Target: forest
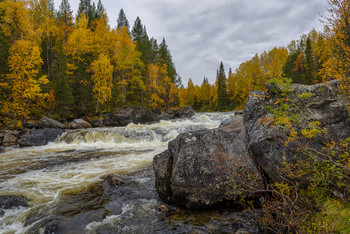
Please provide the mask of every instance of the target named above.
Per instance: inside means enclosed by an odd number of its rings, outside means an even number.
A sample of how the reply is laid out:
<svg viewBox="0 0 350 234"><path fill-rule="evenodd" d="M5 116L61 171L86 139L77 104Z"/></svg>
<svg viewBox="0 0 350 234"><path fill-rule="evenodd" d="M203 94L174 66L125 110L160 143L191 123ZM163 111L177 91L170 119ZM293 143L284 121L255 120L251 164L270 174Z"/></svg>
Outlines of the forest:
<svg viewBox="0 0 350 234"><path fill-rule="evenodd" d="M169 50L164 38L160 43L147 35L146 26L142 24L141 20L138 16L131 29L123 9L120 10L116 28L112 29L109 24L105 9L100 0L96 6L89 0L80 0L78 13L74 16L68 0L62 0L58 10L56 11L52 0L15 1L7 0L0 3L0 39L1 47L0 56L1 61L0 66L1 78L0 85L1 119L4 124L13 119L24 120L32 116L49 115L61 119L72 118L102 112L110 111L117 106L144 106L154 109L165 109L179 106L177 87L181 84L181 80L177 73Z"/></svg>
<svg viewBox="0 0 350 234"><path fill-rule="evenodd" d="M190 78L185 89L181 83L181 79L176 70L170 51L164 38L159 44L155 38L149 38L145 27L138 16L131 27L123 9L120 10L116 28L110 28L108 17L101 0L96 5L89 0L80 0L76 16L72 11L68 0L63 0L56 11L52 0L40 0L20 1L6 0L0 2L0 98L1 106L0 113L1 123L5 124L14 119L24 120L33 116L47 115L61 120L92 115L112 111L117 107L142 106L155 110L175 109L181 106L191 106L197 111L226 111L243 109L251 90L264 90L268 81L290 79L295 83L312 84L334 79L342 80L342 87L345 94L349 96L350 45L349 12L340 12L336 5L342 1L330 1L329 13L323 17L325 24L324 32L313 30L296 40L291 41L287 47L277 47L259 54L244 62L233 71L230 67L227 75L222 61L217 71L216 83L211 84L205 76L201 85L195 85Z"/></svg>

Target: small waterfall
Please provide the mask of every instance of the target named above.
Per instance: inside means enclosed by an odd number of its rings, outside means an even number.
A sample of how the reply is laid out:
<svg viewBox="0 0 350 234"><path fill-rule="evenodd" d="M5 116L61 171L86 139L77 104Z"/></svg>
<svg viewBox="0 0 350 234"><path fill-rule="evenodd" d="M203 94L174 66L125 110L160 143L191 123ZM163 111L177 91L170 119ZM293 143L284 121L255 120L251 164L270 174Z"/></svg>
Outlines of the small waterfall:
<svg viewBox="0 0 350 234"><path fill-rule="evenodd" d="M0 154L0 195L22 195L29 199L29 208L20 208L6 211L0 218L0 233L25 233L36 223L25 226L26 219L35 213L42 214L50 214L57 209L56 205L67 195L76 194L100 182L102 177L108 174L126 174L140 171L150 166L155 155L165 150L169 141L175 139L178 134L190 131L217 128L222 120L234 114L232 113L207 113L205 114L197 114L190 119L183 119L168 121L162 121L152 124L130 124L125 127L87 129L77 130L69 130L56 141L45 146L26 148L9 148L6 153Z"/></svg>

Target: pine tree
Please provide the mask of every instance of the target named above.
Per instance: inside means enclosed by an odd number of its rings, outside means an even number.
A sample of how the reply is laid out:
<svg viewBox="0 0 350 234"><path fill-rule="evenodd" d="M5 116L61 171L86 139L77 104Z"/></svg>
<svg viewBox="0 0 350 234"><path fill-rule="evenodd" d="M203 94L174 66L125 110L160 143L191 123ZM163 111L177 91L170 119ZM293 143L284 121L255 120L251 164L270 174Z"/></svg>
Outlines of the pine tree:
<svg viewBox="0 0 350 234"><path fill-rule="evenodd" d="M312 84L314 79L313 74L314 63L312 55L312 50L310 37L308 37L306 41L305 53L305 81L304 83L309 85Z"/></svg>
<svg viewBox="0 0 350 234"><path fill-rule="evenodd" d="M130 30L129 22L128 21L123 9L121 9L118 16L117 23L117 28L121 30L125 26L127 29L128 34L131 35Z"/></svg>
<svg viewBox="0 0 350 234"><path fill-rule="evenodd" d="M97 19L101 19L105 17L106 15L105 9L103 5L102 4L101 0L99 0L97 5L96 12L96 17Z"/></svg>
<svg viewBox="0 0 350 234"><path fill-rule="evenodd" d="M96 8L95 3L91 4L91 0L80 0L78 8L78 13L77 11L78 19L83 13L88 20L88 25L91 29L92 24L92 20L93 22L96 16Z"/></svg>
<svg viewBox="0 0 350 234"><path fill-rule="evenodd" d="M168 76L170 77L171 81L177 85L175 82L178 81L177 73L173 62L172 59L172 57L169 50L165 40L163 37L163 39L160 45L159 44L158 57L158 63L161 64L166 64L167 66Z"/></svg>
<svg viewBox="0 0 350 234"><path fill-rule="evenodd" d="M151 46L150 42L145 26L143 26L139 17L137 17L134 23L131 34L134 42L136 43L136 49L141 52L141 59L144 64L148 64L150 61Z"/></svg>
<svg viewBox="0 0 350 234"><path fill-rule="evenodd" d="M57 17L59 21L63 22L67 25L71 23L73 19L72 14L73 14L73 10L72 12L71 7L68 0L62 0L61 5L60 3L59 9L57 13Z"/></svg>
<svg viewBox="0 0 350 234"><path fill-rule="evenodd" d="M217 97L218 95L217 102L217 107L219 111L227 110L229 102L228 98L226 81L226 77L223 64L221 61L219 70L217 73L217 82L216 80L217 86Z"/></svg>
<svg viewBox="0 0 350 234"><path fill-rule="evenodd" d="M157 63L158 59L158 55L159 47L157 41L153 36L150 40L150 53L149 57L150 57L149 59L150 63L154 63L153 64Z"/></svg>

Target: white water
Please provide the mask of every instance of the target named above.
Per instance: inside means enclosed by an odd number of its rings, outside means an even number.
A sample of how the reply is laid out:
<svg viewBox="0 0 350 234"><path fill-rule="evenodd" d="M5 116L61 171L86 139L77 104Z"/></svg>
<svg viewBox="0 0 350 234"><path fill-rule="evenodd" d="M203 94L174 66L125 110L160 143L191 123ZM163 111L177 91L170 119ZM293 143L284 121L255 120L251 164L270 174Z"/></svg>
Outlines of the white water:
<svg viewBox="0 0 350 234"><path fill-rule="evenodd" d="M222 120L233 115L231 114L209 113L211 114L196 114L193 118L173 121L162 121L158 123L147 125L130 124L126 127L90 129L86 130L75 130L67 132L56 142L41 147L21 148L10 148L4 153L0 155L0 195L22 195L29 199L30 208L19 208L11 210L6 210L5 214L0 218L0 233L23 233L31 227L23 225L28 215L34 212L49 213L64 196L77 193L100 181L102 177L108 174L123 174L140 170L150 165L155 155L165 150L169 141L175 139L178 134L188 131L217 128ZM111 216L100 222L94 222L88 225L86 231L92 232L95 227L102 225L106 222L113 221L117 216ZM133 205L129 204L125 212Z"/></svg>

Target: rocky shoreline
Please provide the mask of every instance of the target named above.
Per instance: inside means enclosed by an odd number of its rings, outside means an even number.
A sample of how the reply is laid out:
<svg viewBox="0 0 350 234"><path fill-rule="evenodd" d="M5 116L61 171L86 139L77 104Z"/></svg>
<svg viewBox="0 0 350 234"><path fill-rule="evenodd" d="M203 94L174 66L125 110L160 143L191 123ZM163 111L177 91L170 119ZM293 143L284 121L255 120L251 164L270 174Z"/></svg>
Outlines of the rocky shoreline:
<svg viewBox="0 0 350 234"><path fill-rule="evenodd" d="M32 146L41 146L54 141L68 129L78 129L98 127L116 127L125 126L131 123L138 124L142 124L156 122L162 120L168 120L180 118L191 118L194 114L192 107L183 107L176 110L168 110L163 113L140 107L129 107L127 108L117 108L115 113L106 113L96 116L91 119L75 119L70 122L62 123L56 120L44 116L41 120L23 123L23 130L4 130L0 131L0 153L5 151L5 147L15 146L17 145L21 147Z"/></svg>
<svg viewBox="0 0 350 234"><path fill-rule="evenodd" d="M217 129L180 134L176 139L170 142L166 151L154 157L153 164L156 180L156 188L161 199L166 202L175 204L192 209L201 209L215 207L228 203L239 203L243 200L262 200L261 193L266 188L268 183L279 182L295 183L301 186L308 186L308 175L290 177L286 171L288 165L296 170L307 160L303 150L318 151L330 141L339 141L350 137L350 118L346 100L337 93L338 81L331 82L309 86L296 84L285 87L274 84L268 84L266 92L260 91L252 92L243 112L243 116L238 116L226 121Z"/></svg>

